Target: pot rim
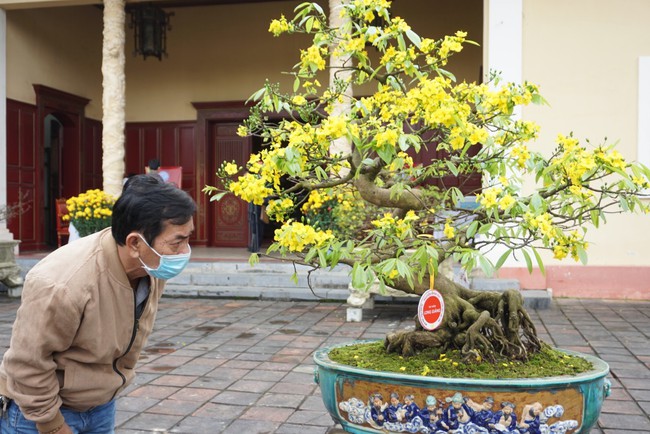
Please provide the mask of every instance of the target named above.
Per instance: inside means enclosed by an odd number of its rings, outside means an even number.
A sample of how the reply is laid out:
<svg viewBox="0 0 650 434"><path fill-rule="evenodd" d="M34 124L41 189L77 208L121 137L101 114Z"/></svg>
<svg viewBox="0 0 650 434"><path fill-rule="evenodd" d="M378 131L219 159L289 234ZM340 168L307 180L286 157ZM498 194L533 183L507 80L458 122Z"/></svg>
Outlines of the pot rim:
<svg viewBox="0 0 650 434"><path fill-rule="evenodd" d="M560 348L553 348L569 355L581 357L592 363L594 368L589 371L580 374L559 376L532 378L514 378L492 379L421 376L417 375L380 371L354 367L332 361L329 357L329 352L333 349L357 344L377 342L379 340L357 340L324 347L315 351L313 358L315 363L320 367L332 369L343 369L348 372L376 378L387 378L438 384L452 382L457 385L478 386L497 386L514 388L521 387L529 387L537 385L565 385L592 381L607 376L610 371L609 365L603 360L595 356Z"/></svg>

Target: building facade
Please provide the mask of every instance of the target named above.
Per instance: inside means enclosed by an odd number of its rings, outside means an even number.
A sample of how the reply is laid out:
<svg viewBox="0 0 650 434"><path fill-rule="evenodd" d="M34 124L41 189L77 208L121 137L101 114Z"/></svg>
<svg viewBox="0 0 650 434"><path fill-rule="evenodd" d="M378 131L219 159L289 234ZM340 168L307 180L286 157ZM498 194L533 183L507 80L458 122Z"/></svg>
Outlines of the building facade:
<svg viewBox="0 0 650 434"><path fill-rule="evenodd" d="M298 1L166 0L154 2L172 14L167 39L167 58L134 56L134 37L127 12L125 22L125 87L123 176L143 172L149 158L158 158L163 166L183 166L182 186L198 201L194 245L244 247L248 238L247 205L232 197L212 204L201 191L204 185L216 183L215 170L223 160L244 163L259 144L234 133L247 112L245 102L267 79L291 89L291 79L285 75L298 60L298 49L308 44L300 35L275 38L267 31L270 20L281 15L290 16ZM529 107L520 116L537 121L543 127L538 147L551 151L556 134L572 132L581 139L618 141L625 158L650 163L650 64L650 31L642 20L650 14L650 4L645 1L579 0L568 2L557 0L394 0L393 13L402 16L419 34L436 38L462 30L481 47L469 46L449 66L459 80L479 81L488 70L499 70L506 80L536 82L551 106ZM6 236L21 240L20 251L49 249L54 245L54 199L71 196L90 188L103 188L102 163L110 146L103 142L104 118L102 66L105 44L102 34L106 9L101 2L84 0L0 0L0 100L7 102L0 110L0 169L0 203L28 202L29 209L0 230ZM584 284L597 296L650 297L650 255L645 254L650 226L649 217L624 215L611 217L607 224L590 234L589 266L548 260L547 275L529 274L521 263L508 262L500 275L519 278L524 288L552 287L558 295Z"/></svg>

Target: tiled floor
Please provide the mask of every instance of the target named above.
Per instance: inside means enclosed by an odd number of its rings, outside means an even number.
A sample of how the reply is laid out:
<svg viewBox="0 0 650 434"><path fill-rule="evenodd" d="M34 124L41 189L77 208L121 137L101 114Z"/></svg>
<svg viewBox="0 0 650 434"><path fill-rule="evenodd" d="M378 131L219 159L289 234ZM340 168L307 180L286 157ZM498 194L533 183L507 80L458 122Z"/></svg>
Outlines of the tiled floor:
<svg viewBox="0 0 650 434"><path fill-rule="evenodd" d="M339 303L205 299L166 299L162 301L155 330L142 357L136 380L118 401L117 432L123 434L148 433L223 433L244 434L281 433L320 434L341 432L326 413L313 377L312 352L319 347L360 338L382 338L386 331L410 325L415 306L377 305L375 309L364 313L364 322L345 323L345 306ZM541 337L548 342L565 348L598 355L611 365L612 394L605 402L598 427L592 433L611 434L650 433L650 302L556 299L551 309L531 312ZM0 349L6 349L18 301L0 298Z"/></svg>

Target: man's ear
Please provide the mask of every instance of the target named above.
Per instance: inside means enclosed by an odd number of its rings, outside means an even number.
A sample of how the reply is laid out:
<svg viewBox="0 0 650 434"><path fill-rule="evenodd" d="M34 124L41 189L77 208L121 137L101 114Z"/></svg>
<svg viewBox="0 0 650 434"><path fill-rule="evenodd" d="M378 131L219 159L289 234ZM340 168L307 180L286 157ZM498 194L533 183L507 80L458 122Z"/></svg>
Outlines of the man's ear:
<svg viewBox="0 0 650 434"><path fill-rule="evenodd" d="M140 237L135 231L128 234L126 238L125 242L127 249L127 251L131 257L136 258L140 256L139 252L143 241Z"/></svg>

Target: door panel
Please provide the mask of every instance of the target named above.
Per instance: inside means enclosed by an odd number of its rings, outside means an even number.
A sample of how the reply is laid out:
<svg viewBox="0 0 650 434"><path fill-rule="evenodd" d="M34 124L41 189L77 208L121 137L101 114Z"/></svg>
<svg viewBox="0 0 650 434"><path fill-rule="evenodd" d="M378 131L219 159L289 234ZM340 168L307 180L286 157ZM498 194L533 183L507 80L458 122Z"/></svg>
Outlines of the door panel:
<svg viewBox="0 0 650 434"><path fill-rule="evenodd" d="M246 247L248 243L249 232L248 225L248 204L244 201L231 194L227 194L219 201L209 203L211 227L209 233L209 245L217 247ZM216 123L211 126L211 155L215 157L207 160L215 164L210 170L212 185L219 185L219 180L215 174L217 168L225 161L233 161L240 166L245 166L251 153L251 139L238 137L236 133L238 124L222 124Z"/></svg>

